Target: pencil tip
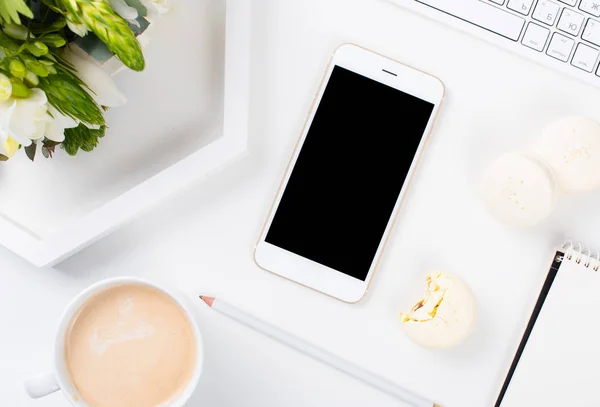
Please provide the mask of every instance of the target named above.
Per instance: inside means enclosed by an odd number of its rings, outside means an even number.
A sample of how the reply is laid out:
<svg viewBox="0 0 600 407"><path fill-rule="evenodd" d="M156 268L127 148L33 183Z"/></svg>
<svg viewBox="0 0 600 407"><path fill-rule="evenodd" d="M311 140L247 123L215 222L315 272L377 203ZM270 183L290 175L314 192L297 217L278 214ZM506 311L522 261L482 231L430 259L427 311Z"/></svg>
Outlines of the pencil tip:
<svg viewBox="0 0 600 407"><path fill-rule="evenodd" d="M198 297L210 307L212 307L213 303L215 299L215 298L202 295L201 295Z"/></svg>

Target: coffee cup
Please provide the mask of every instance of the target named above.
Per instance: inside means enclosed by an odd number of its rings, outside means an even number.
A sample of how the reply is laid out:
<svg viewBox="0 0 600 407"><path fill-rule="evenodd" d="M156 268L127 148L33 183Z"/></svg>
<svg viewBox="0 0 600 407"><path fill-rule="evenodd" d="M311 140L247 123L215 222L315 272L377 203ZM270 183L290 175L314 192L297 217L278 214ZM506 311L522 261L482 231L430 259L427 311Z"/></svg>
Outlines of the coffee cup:
<svg viewBox="0 0 600 407"><path fill-rule="evenodd" d="M182 407L198 385L204 358L202 339L198 326L182 295L176 291L146 280L134 277L119 277L98 282L80 293L67 307L62 316L55 339L54 367L52 371L31 378L25 382L25 388L30 397L39 398L60 390L75 407L102 407L107 404L116 405L152 405L155 398L159 407ZM139 393L139 403L135 391L127 391L116 403L114 397L119 397L118 391L125 391L127 383L139 384L146 379L165 385L163 389L150 386ZM173 394L160 394L161 390L168 393L173 379ZM108 393L108 398L106 403L98 401ZM128 358L132 358L131 366L127 366ZM157 355L153 355L154 347L158 348ZM115 357L120 358L115 365ZM176 341L172 347L170 341ZM173 355L168 352L180 352Z"/></svg>

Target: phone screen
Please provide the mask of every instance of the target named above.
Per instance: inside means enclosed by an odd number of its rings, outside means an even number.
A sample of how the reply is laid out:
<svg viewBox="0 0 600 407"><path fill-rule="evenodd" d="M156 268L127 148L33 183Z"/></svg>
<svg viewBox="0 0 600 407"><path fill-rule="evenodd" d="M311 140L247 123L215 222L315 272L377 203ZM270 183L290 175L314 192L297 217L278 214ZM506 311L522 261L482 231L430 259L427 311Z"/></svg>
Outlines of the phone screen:
<svg viewBox="0 0 600 407"><path fill-rule="evenodd" d="M341 67L335 65L265 239L268 243L363 281L365 280L406 179L410 167L434 108L433 104Z"/></svg>

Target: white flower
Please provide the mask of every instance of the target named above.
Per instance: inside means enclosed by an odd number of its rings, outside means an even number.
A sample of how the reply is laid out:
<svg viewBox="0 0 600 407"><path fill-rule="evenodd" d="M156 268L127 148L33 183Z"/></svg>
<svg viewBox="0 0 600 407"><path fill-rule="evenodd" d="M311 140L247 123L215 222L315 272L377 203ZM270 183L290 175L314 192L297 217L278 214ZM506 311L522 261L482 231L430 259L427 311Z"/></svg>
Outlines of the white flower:
<svg viewBox="0 0 600 407"><path fill-rule="evenodd" d="M164 14L169 11L170 5L170 0L141 0L142 4L147 8L149 12L154 11L158 12L160 14Z"/></svg>
<svg viewBox="0 0 600 407"><path fill-rule="evenodd" d="M138 12L135 8L128 5L125 0L109 0L109 2L114 11L118 14L124 19L131 23L139 25L136 20L138 17Z"/></svg>
<svg viewBox="0 0 600 407"><path fill-rule="evenodd" d="M91 90L90 94L98 104L102 106L113 107L121 106L127 102L126 97L121 93L108 73L96 62L79 56L69 50L65 50L62 56L65 60L73 65L77 72L77 75Z"/></svg>
<svg viewBox="0 0 600 407"><path fill-rule="evenodd" d="M3 152L6 157L11 158L17 152L19 147L19 143L15 141L12 137L8 137L7 139L2 142Z"/></svg>
<svg viewBox="0 0 600 407"><path fill-rule="evenodd" d="M50 106L49 105L48 110L53 119L48 122L46 128L45 136L50 140L57 142L62 142L65 138L64 133L65 129L69 128L78 127L78 122L68 116L66 116L57 111L54 107Z"/></svg>
<svg viewBox="0 0 600 407"><path fill-rule="evenodd" d="M66 21L69 28L72 32L81 37L84 37L89 31L86 25L82 24L78 24L72 21L68 18L67 17Z"/></svg>
<svg viewBox="0 0 600 407"><path fill-rule="evenodd" d="M8 157L12 157L18 149L18 145L27 146L44 138L57 142L64 142L64 129L76 127L80 122L62 114L49 104L45 93L41 89L33 88L28 98L14 98L9 96L5 101L0 100L0 153ZM78 77L91 89L90 94L100 106L116 107L126 103L126 98L118 89L109 74L97 63L80 57L69 51L65 51L63 57L75 67ZM0 97L6 93L10 96L10 89L4 89L3 77L0 77Z"/></svg>
<svg viewBox="0 0 600 407"><path fill-rule="evenodd" d="M60 142L64 140L64 129L78 126L75 120L65 116L48 105L46 94L41 89L33 88L28 98L11 98L7 101L0 104L0 139L6 153L10 154L14 147L15 143L28 147L33 141L41 140L45 136L54 141Z"/></svg>
<svg viewBox="0 0 600 407"><path fill-rule="evenodd" d="M10 97L12 93L12 84L9 78L5 75L0 73L0 103L3 103L7 101Z"/></svg>
<svg viewBox="0 0 600 407"><path fill-rule="evenodd" d="M41 90L36 88L31 90L31 95L27 98L11 98L7 102L0 104L0 139L5 140L11 137L23 146L27 146L31 144L32 140L38 140L44 137L47 123L52 119L47 111L47 101L46 94Z"/></svg>
<svg viewBox="0 0 600 407"><path fill-rule="evenodd" d="M131 24L133 24L139 27L137 19L139 16L137 9L129 5L126 0L109 0L109 2L114 11ZM149 15L164 14L169 11L170 5L170 0L140 0L141 4L147 9Z"/></svg>

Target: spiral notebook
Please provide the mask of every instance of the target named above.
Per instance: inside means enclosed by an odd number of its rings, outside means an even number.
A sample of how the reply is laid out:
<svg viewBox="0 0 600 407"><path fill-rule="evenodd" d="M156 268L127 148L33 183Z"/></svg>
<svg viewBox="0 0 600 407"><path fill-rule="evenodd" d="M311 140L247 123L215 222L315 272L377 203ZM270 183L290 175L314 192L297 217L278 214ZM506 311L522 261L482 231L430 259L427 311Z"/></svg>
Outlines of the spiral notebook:
<svg viewBox="0 0 600 407"><path fill-rule="evenodd" d="M517 407L532 406L555 407L600 407L600 256L597 251L591 251L582 245L567 242L561 250L557 251L542 289L496 403L494 407Z"/></svg>

